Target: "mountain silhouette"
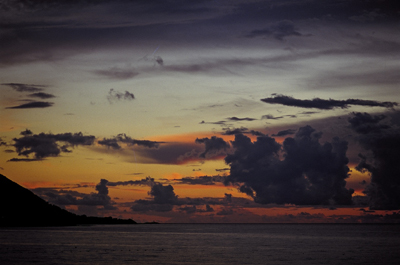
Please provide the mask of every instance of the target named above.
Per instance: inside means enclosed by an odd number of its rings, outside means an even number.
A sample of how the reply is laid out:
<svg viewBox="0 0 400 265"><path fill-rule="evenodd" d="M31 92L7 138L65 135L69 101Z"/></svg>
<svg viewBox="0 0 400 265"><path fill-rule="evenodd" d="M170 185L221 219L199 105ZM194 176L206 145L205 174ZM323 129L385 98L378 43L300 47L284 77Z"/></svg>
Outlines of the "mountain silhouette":
<svg viewBox="0 0 400 265"><path fill-rule="evenodd" d="M0 174L0 226L64 226L84 224L84 225L93 224L135 224L136 222L130 219L126 220L109 217L88 217L84 215L77 215L60 208L58 206L52 205L39 197L29 190L12 181L3 175Z"/></svg>

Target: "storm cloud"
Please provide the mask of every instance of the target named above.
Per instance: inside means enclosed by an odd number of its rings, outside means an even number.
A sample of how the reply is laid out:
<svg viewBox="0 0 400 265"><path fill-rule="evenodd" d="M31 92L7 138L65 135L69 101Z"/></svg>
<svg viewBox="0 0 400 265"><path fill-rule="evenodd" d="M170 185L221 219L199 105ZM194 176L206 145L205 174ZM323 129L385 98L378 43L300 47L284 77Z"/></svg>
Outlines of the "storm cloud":
<svg viewBox="0 0 400 265"><path fill-rule="evenodd" d="M225 182L238 185L240 191L253 197L255 202L263 204L273 203L282 204L313 205L324 205L335 204L346 205L351 204L351 196L354 191L345 188L346 183L345 179L348 178L349 170L347 166L348 160L346 156L347 142L334 137L331 143L327 142L323 144L319 143L322 134L317 132L310 126L300 127L293 138L286 138L282 145L276 142L274 138L267 136L259 136L254 143L245 135L237 134L232 142L234 153L226 155L225 161L230 167L230 174ZM281 151L283 159L279 159Z"/></svg>
<svg viewBox="0 0 400 265"><path fill-rule="evenodd" d="M371 175L371 183L366 188L365 192L368 196L370 200L369 205L372 210L391 210L400 209L400 180L399 176L400 168L400 164L398 160L400 156L400 131L398 125L391 123L385 115L371 115L367 113L355 113L348 120L352 129L359 134L358 139L359 143L368 151L364 154L359 154L360 162L356 169L362 172L369 172Z"/></svg>
<svg viewBox="0 0 400 265"><path fill-rule="evenodd" d="M319 109L328 110L336 108L347 108L351 105L355 105L373 107L378 107L393 108L399 104L395 102L382 102L371 100L352 99L342 100L337 100L331 99L327 100L318 98L315 98L311 100L303 100L294 98L289 96L281 95L276 95L276 96L268 98L261 99L261 101L266 103L273 104L277 104L296 107L307 108L315 108Z"/></svg>

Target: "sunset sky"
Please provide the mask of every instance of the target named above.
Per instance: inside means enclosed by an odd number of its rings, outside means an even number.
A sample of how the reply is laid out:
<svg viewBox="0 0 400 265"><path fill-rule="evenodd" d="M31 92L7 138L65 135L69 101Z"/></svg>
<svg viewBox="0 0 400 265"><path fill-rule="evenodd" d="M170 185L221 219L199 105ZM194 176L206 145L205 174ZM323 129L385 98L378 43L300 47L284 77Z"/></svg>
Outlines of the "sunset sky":
<svg viewBox="0 0 400 265"><path fill-rule="evenodd" d="M399 218L400 200L400 92L400 3L394 0L370 1L359 0L171 1L81 1L77 0L45 1L12 0L0 2L0 173L54 204L78 214L131 218L139 222L377 222Z"/></svg>

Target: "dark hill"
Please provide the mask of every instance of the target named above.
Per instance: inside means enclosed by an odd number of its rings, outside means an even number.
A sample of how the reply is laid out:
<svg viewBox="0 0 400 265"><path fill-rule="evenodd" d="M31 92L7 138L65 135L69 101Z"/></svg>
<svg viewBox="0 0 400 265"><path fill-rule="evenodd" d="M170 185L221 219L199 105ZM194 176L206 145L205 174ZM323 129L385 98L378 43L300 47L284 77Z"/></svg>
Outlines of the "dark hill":
<svg viewBox="0 0 400 265"><path fill-rule="evenodd" d="M86 224L135 224L136 222L130 219L127 220L108 217L90 217L77 215L60 208L58 206L52 205L39 197L29 190L8 179L8 178L0 174L0 226L60 226Z"/></svg>

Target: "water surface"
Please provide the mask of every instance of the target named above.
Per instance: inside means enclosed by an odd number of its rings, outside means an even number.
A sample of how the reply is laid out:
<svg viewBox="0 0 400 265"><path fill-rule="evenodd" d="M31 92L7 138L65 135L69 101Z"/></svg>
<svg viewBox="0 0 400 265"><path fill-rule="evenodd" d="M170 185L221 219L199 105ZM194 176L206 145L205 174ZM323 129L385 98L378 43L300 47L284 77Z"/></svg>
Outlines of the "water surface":
<svg viewBox="0 0 400 265"><path fill-rule="evenodd" d="M42 228L0 228L0 254L1 264L127 264L296 264L400 264L400 225L322 224L318 225L304 224L158 224L142 224L138 225L110 225Z"/></svg>

